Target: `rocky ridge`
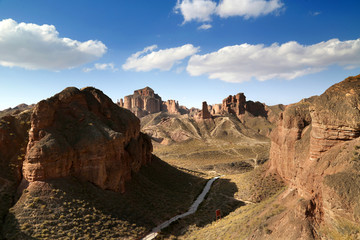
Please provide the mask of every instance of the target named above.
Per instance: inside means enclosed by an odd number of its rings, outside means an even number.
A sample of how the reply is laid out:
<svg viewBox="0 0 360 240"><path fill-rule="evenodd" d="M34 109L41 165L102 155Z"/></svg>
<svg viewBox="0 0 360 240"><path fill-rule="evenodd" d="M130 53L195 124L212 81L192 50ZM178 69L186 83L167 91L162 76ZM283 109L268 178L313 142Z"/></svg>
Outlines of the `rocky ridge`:
<svg viewBox="0 0 360 240"><path fill-rule="evenodd" d="M35 105L31 118L31 125L25 160L23 164L23 176L28 181L43 181L47 179L70 176L74 176L91 182L104 189L125 192L125 181L131 179L131 171L137 172L142 165L147 164L151 159L152 146L149 138L140 132L140 121L126 109L120 108L98 89L88 87L80 90L76 88L68 88L56 95Z"/></svg>
<svg viewBox="0 0 360 240"><path fill-rule="evenodd" d="M150 114L161 112L167 112L171 114L184 114L190 112L187 108L183 106L179 106L178 101L172 100L162 101L161 97L157 94L155 94L154 90L149 87L142 88L144 89L135 90L133 95L129 95L124 97L124 99L120 99L117 103L119 106L129 110L135 114L136 116L140 118Z"/></svg>
<svg viewBox="0 0 360 240"><path fill-rule="evenodd" d="M358 149L360 149L360 75L354 77L350 77L331 87L320 96L316 96L288 106L280 116L277 128L271 133L270 171L275 171L285 180L296 195L302 200L297 202L295 207L297 215L309 221L314 237L319 238L331 235L323 229L337 229L347 220L351 226L360 220L360 214L356 210L359 206L360 200L358 193L360 193L360 166Z"/></svg>

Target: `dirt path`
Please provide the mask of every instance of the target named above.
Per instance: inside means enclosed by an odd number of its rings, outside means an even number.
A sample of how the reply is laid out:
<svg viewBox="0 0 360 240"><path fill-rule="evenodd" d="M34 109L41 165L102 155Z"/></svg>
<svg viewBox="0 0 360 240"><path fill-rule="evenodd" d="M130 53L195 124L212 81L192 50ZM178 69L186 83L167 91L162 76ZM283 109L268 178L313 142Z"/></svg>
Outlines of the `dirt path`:
<svg viewBox="0 0 360 240"><path fill-rule="evenodd" d="M211 179L210 179L205 186L202 192L191 206L187 212L176 216L164 222L158 226L152 229L152 232L143 238L141 239L144 240L151 240L155 238L161 230L167 227L173 222L179 219L187 216L192 214L196 212L198 207L203 200L210 189L213 182L219 178L220 177L215 177Z"/></svg>

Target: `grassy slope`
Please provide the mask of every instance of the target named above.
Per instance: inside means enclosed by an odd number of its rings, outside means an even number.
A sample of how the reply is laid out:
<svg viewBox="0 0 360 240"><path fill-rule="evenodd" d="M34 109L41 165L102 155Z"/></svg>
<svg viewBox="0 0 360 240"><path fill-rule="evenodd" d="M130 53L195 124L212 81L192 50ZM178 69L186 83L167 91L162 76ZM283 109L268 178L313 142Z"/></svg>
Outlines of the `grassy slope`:
<svg viewBox="0 0 360 240"><path fill-rule="evenodd" d="M133 175L133 179L126 186L127 190L125 194L102 190L87 182L83 182L76 179L55 179L44 183L36 182L31 184L25 191L15 206L11 208L4 227L6 239L91 239L109 239L113 238L132 239L141 237L158 224L179 213L185 212L202 189L206 180L180 171L156 158L151 165L142 168L139 173Z"/></svg>
<svg viewBox="0 0 360 240"><path fill-rule="evenodd" d="M277 177L273 175L265 177L265 167L260 167L255 170L242 174L236 174L223 176L219 181L215 182L210 192L203 203L200 206L198 212L193 215L179 221L171 226L162 233L162 237L170 239L174 238L187 239L244 239L257 230L266 231L266 226L265 222L269 219L281 213L285 208L276 203L276 196L282 192L284 188L283 184ZM215 216L215 210L220 209L222 216L221 221L216 221ZM252 204L246 201L257 201Z"/></svg>
<svg viewBox="0 0 360 240"><path fill-rule="evenodd" d="M166 146L158 144L154 144L154 152L162 159L174 165L195 170L202 170L206 169L206 166L227 163L231 163L243 161L253 164L254 163L253 159L260 161L265 161L268 159L269 143L267 142L246 141L242 142L236 142L236 138L232 141L220 140L210 140L206 141L194 139L179 143Z"/></svg>

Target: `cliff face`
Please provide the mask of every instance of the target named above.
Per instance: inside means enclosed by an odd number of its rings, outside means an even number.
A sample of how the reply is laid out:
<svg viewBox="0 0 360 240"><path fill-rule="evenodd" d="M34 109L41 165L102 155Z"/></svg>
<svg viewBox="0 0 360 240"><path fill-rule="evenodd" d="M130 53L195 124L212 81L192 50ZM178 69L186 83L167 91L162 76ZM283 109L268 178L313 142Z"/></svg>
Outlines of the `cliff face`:
<svg viewBox="0 0 360 240"><path fill-rule="evenodd" d="M134 91L134 93L135 94L124 97L124 101L122 98L117 104L121 107L128 109L134 113L137 117L142 117L146 115L159 112L161 110L162 102L161 97L154 93L154 92L151 88L147 87L145 88Z"/></svg>
<svg viewBox="0 0 360 240"><path fill-rule="evenodd" d="M152 145L150 139L140 132L140 120L127 110L119 107L100 91L93 88L87 88L80 90L73 88L68 88L60 93L46 100L39 102L35 107L31 117L31 126L25 159L23 166L23 177L29 181L39 181L54 178L70 176L75 176L91 182L104 189L125 192L124 182L130 179L132 171L136 172L143 165L151 160Z"/></svg>
<svg viewBox="0 0 360 240"><path fill-rule="evenodd" d="M256 117L259 116L263 117L267 117L268 113L265 104L259 103L261 102L246 101L246 96L242 93L238 93L237 95L231 96L231 95L224 99L222 105L220 106L215 104L212 108L215 114L217 112L222 114L226 113L230 113L240 117L245 114L246 111Z"/></svg>
<svg viewBox="0 0 360 240"><path fill-rule="evenodd" d="M148 87L142 88L144 89L135 90L133 95L126 96L118 101L118 105L133 112L136 116L140 118L150 114L161 112L167 112L171 114L184 114L189 112L185 107L179 105L177 101L173 100L162 101L161 97L157 94L154 93L154 90Z"/></svg>
<svg viewBox="0 0 360 240"><path fill-rule="evenodd" d="M11 111L11 115L7 115L3 117L0 117L0 204L0 226L4 226L3 223L8 210L13 204L13 197L16 193L16 189L22 178L22 164L25 154L26 145L28 136L27 130L29 129L30 110L26 110L20 114L16 111ZM3 113L9 113L9 110L4 112L0 112L0 116ZM0 238L2 238L1 231L0 227Z"/></svg>
<svg viewBox="0 0 360 240"><path fill-rule="evenodd" d="M172 100L162 101L161 111L170 113L171 114L180 114L180 110L179 106L178 101Z"/></svg>
<svg viewBox="0 0 360 240"><path fill-rule="evenodd" d="M350 77L331 87L320 96L307 99L295 104L287 106L285 110L280 116L277 128L271 133L270 169L278 172L283 179L297 192L300 197L308 201L302 212L303 216L310 219L315 224L332 224L339 217L345 218L349 221L359 222L360 214L356 209L360 204L359 195L353 193L360 193L360 165L358 149L360 149L359 141L360 131L360 75L354 77Z"/></svg>

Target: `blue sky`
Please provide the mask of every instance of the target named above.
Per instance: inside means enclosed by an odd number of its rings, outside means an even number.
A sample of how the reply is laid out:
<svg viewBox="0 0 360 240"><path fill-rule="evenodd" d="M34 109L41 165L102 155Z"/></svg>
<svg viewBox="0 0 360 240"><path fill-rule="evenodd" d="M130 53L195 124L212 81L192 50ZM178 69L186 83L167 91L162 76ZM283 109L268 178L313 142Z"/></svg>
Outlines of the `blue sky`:
<svg viewBox="0 0 360 240"><path fill-rule="evenodd" d="M271 105L280 103L287 104L296 102L304 98L320 94L333 84L342 80L348 76L360 74L360 19L358 15L360 4L358 0L178 0L78 0L74 1L62 0L0 0L0 110L23 103L32 104L49 97L69 86L83 87L92 86L100 89L115 101L139 88L150 86L164 99L177 99L181 105L200 107L203 100L210 104L219 103L229 95L244 92L249 100L259 101Z"/></svg>

